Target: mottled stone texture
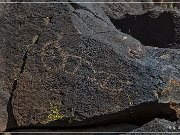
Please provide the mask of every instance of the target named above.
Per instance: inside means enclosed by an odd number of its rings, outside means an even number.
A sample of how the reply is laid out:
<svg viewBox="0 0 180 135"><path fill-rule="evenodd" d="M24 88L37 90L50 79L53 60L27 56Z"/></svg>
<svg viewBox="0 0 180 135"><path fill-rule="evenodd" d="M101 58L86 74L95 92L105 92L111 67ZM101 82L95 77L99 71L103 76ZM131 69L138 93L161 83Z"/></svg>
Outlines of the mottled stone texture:
<svg viewBox="0 0 180 135"><path fill-rule="evenodd" d="M142 118L144 122L150 119L161 116L169 118L175 112L177 117L179 113L178 105L180 102L180 94L179 90L180 84L180 49L161 48L145 46L141 42L127 34L120 32L111 22L104 11L98 4L88 3L73 3L45 4L7 4L3 9L0 16L0 36L1 40L0 45L0 109L0 122L1 132L6 129L32 126L33 127L46 127L53 128L52 125L59 127L84 126L101 124L106 123L126 123L126 119L134 124L136 118L139 118L143 111L148 114L148 118ZM180 26L178 20L176 26ZM147 111L149 106L152 110ZM177 16L180 15L176 12Z"/></svg>
<svg viewBox="0 0 180 135"><path fill-rule="evenodd" d="M101 3L99 4L107 15L111 18L113 19L117 19L124 18L122 17L126 14L135 15L141 14L147 11L147 10L152 8L155 7L154 2L153 4L153 0L120 0L122 1L116 0L97 0L95 1L100 1L100 2L104 1L105 2L109 2L107 3ZM123 2L121 3L112 3L114 2ZM140 2L138 3L129 3L131 2ZM148 3L139 3L141 2L150 2Z"/></svg>
<svg viewBox="0 0 180 135"><path fill-rule="evenodd" d="M175 122L171 122L163 119L156 119L158 118L155 119L152 121L146 124L141 127L134 130L131 132L155 132L153 133L149 133L152 134L156 134L156 132L173 132L175 133L179 131L180 129L180 125L179 121ZM132 133L130 134L134 134L136 133Z"/></svg>

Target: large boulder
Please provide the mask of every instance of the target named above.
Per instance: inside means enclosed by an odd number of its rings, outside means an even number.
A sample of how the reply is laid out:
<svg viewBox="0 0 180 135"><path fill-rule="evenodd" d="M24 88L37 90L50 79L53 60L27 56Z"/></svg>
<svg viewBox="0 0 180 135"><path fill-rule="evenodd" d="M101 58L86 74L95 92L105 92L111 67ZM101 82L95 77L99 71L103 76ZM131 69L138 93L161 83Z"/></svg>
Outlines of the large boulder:
<svg viewBox="0 0 180 135"><path fill-rule="evenodd" d="M179 59L180 55L180 50L176 49L158 48L145 46L132 37L117 30L103 11L98 5L91 3L79 3L39 4L9 4L5 9L5 13L0 18L2 22L0 26L0 32L2 40L0 46L2 53L2 60L6 62L1 64L2 68L1 73L3 83L0 94L4 97L1 104L5 108L10 102L9 109L9 113L5 112L8 117L8 129L26 127L30 126L35 127L67 127L108 124L111 123L134 123L139 118L138 123L147 122L156 117L165 117L171 120L177 119L178 110L175 105L180 103L179 97L180 97L179 87L180 81L180 63ZM5 119L7 122L7 117L0 115L0 120ZM142 117L145 112L148 117ZM5 130L5 127L0 130Z"/></svg>

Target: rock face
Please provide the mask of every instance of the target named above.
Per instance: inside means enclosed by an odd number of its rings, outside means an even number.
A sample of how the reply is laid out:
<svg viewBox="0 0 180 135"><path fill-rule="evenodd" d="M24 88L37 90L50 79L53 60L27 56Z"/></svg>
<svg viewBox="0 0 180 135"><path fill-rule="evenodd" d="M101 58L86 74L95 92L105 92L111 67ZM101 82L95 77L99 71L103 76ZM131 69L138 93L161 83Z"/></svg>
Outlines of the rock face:
<svg viewBox="0 0 180 135"><path fill-rule="evenodd" d="M173 10L162 10L161 8L157 8L150 11L144 14L135 16L127 15L125 18L121 19L112 19L112 21L116 27L117 28L121 30L123 32L131 35L142 42L145 45L158 47L163 48L179 48L180 41L179 38L179 30L180 32L179 25L179 20L180 16L179 15L179 11Z"/></svg>
<svg viewBox="0 0 180 135"><path fill-rule="evenodd" d="M153 0L153 2L157 2L155 4L162 7L169 8L174 8L179 9L180 8L180 4L178 2L180 1L176 0Z"/></svg>
<svg viewBox="0 0 180 135"><path fill-rule="evenodd" d="M1 91L0 94L1 97L0 102L0 109L1 107L0 113L1 117L0 122L1 128L0 126L0 131L4 131L6 128L6 126L8 122L8 117L7 108L9 96L8 93L4 92L4 91L2 88L0 91Z"/></svg>
<svg viewBox="0 0 180 135"><path fill-rule="evenodd" d="M107 15L112 19L120 19L120 18L123 18L123 17L125 14L130 14L130 15L138 15L138 14L142 14L143 12L146 12L148 9L150 9L156 6L154 5L152 0L133 0L133 2L139 2L139 3L129 3L129 2L132 2L132 0L121 0L122 3L113 3L113 2L121 2L119 0L104 0L105 2L108 2L108 3L101 3L99 4ZM150 2L150 3L140 3L140 2ZM102 0L96 0L96 1L102 1ZM109 2L112 2L112 3L109 3ZM126 2L128 2L126 3Z"/></svg>
<svg viewBox="0 0 180 135"><path fill-rule="evenodd" d="M88 126L97 126L105 124L124 123L131 123L135 125L141 125L150 121L157 117L162 117L171 120L176 120L179 115L180 91L180 60L180 49L175 49L148 47L143 45L136 39L127 34L120 32L112 23L103 10L98 4L90 3L79 3L39 4L7 4L3 10L3 15L0 16L2 22L0 26L1 44L0 42L1 60L0 76L1 74L0 93L0 107L2 106L0 113L0 117L1 131L22 128L31 128L44 127L52 129L55 127L62 128L70 128Z"/></svg>
<svg viewBox="0 0 180 135"><path fill-rule="evenodd" d="M178 132L180 129L180 125L179 121L175 122L171 122L163 119L154 119L154 120L144 125L140 128L138 128L132 131L133 132Z"/></svg>

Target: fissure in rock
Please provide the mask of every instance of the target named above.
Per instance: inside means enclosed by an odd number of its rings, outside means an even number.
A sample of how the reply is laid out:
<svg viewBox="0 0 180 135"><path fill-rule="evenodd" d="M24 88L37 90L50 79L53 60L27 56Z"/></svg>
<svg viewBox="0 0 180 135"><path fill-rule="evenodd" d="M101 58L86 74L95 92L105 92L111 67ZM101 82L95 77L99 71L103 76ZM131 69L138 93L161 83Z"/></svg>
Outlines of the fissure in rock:
<svg viewBox="0 0 180 135"><path fill-rule="evenodd" d="M10 129L19 127L18 126L16 120L13 113L12 100L12 98L13 94L17 87L17 81L16 79L13 83L11 97L10 95L9 101L7 107L8 116L8 120L7 127L6 125L7 130Z"/></svg>
<svg viewBox="0 0 180 135"><path fill-rule="evenodd" d="M23 62L21 67L20 74L22 74L24 70L26 64L27 56L28 51L26 51L24 57L23 58Z"/></svg>
<svg viewBox="0 0 180 135"><path fill-rule="evenodd" d="M13 113L12 100L13 94L17 87L17 80L14 80L12 88L12 91L10 95L11 95L9 99L9 101L7 107L8 117L7 130L15 128L19 127L18 126L16 120ZM27 55L28 51L26 51L23 57L23 61L20 72L18 73L22 74L24 72L25 64L26 66Z"/></svg>

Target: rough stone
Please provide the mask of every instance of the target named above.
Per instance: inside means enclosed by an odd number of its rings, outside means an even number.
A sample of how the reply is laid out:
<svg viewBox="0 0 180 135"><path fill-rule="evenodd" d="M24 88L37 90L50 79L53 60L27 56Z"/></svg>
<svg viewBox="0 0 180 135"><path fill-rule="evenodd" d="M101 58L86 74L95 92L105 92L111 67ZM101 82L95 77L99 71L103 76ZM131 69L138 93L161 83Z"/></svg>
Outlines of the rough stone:
<svg viewBox="0 0 180 135"><path fill-rule="evenodd" d="M152 121L146 124L141 127L134 130L133 130L131 134L133 134L133 132L150 132L148 133L153 134L157 132L158 135L158 132L166 132L162 134L166 134L167 132L171 132L178 133L180 130L180 125L179 121L175 122L172 122L167 120L161 119L157 119L157 118ZM142 133L137 133L140 134L144 134ZM151 133L152 132L154 133Z"/></svg>
<svg viewBox="0 0 180 135"><path fill-rule="evenodd" d="M95 0L98 1L113 2L111 3L101 3L99 4L107 15L108 16L112 19L117 19L124 18L122 17L126 14L135 15L142 14L142 13L147 11L147 10L152 8L155 7L155 6L152 0L124 0L118 1L120 0ZM138 3L127 3L129 2L140 2ZM141 2L151 2L149 3L139 3ZM121 3L112 3L114 2L123 2Z"/></svg>
<svg viewBox="0 0 180 135"><path fill-rule="evenodd" d="M180 4L178 2L180 1L176 0L162 0L164 1L158 0L153 0L154 2L158 2L154 4L165 8L172 8L179 9L180 8Z"/></svg>
<svg viewBox="0 0 180 135"><path fill-rule="evenodd" d="M117 29L121 30L123 32L131 35L135 38L139 40L143 44L149 46L153 46L163 48L179 48L180 41L179 38L179 26L180 22L179 20L180 16L180 12L176 10L171 9L167 9L163 10L160 8L155 8L141 15L127 15L122 19L112 19L113 24L115 25Z"/></svg>
<svg viewBox="0 0 180 135"><path fill-rule="evenodd" d="M93 3L87 4L76 3L74 4L61 3L59 4L9 4L4 13L0 18L3 23L0 24L2 42L0 44L2 55L2 61L6 61L1 65L2 69L0 70L1 80L5 82L0 88L2 94L1 106L5 109L9 101L10 104L9 111L0 111L9 117L8 123L12 122L7 128L45 127L54 128L52 127L70 128L76 126L98 125L112 123L146 123L157 117L165 117L171 120L176 119L179 113L178 108L180 94L179 90L180 80L180 63L179 59L180 55L180 49L161 48L144 46L136 39L127 34L125 34L116 29L100 7ZM3 120L4 115L0 115L0 120ZM142 117L145 112L148 117ZM7 117L5 117L5 123L7 123ZM135 121L138 117L140 121Z"/></svg>

